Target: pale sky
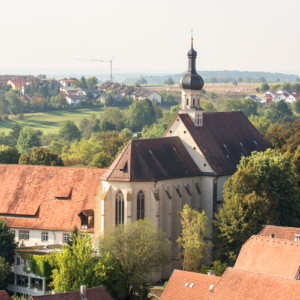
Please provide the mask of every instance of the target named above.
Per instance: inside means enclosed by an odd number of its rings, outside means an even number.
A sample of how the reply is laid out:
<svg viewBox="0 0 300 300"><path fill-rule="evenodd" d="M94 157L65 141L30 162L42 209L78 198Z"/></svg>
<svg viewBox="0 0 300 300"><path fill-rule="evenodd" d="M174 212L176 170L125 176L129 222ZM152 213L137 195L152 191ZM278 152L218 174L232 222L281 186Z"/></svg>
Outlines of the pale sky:
<svg viewBox="0 0 300 300"><path fill-rule="evenodd" d="M194 29L194 48L198 53L197 70L225 70L286 72L300 74L299 53L300 47L299 26L300 0L229 0L139 0L50 0L15 0L13 1L1 1L0 12L0 68L58 68L62 69L101 68L101 63L77 61L74 58L94 58L98 59L115 56L114 67L117 72L145 70L156 72L184 72L188 66L186 54L190 47L190 29ZM107 71L109 64L102 64L103 72Z"/></svg>

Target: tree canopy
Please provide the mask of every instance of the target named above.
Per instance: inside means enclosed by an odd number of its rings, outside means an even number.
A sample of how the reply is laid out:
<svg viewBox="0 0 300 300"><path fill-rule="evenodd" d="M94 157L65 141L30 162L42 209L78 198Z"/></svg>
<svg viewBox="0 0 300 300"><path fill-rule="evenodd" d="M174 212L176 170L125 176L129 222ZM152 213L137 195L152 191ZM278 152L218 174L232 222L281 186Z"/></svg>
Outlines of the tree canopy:
<svg viewBox="0 0 300 300"><path fill-rule="evenodd" d="M41 146L41 139L39 135L35 130L30 127L26 126L21 130L17 143L17 148L21 154L25 154L29 150L34 147L38 147Z"/></svg>
<svg viewBox="0 0 300 300"><path fill-rule="evenodd" d="M12 233L4 220L0 218L0 257L3 257L7 263L11 264L14 262L14 258L15 250L17 247L17 242L15 242L15 240L14 233Z"/></svg>
<svg viewBox="0 0 300 300"><path fill-rule="evenodd" d="M79 140L80 140L81 136L81 134L78 128L74 122L69 120L67 120L62 123L59 130L59 136L64 139L68 141Z"/></svg>

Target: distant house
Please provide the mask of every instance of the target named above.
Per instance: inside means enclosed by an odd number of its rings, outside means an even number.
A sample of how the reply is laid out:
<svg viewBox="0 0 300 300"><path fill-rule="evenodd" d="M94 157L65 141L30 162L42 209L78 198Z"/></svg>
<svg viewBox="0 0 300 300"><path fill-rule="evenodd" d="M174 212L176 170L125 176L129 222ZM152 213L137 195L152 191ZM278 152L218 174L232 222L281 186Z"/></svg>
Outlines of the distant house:
<svg viewBox="0 0 300 300"><path fill-rule="evenodd" d="M292 103L298 99L300 99L300 94L291 94L286 98L286 102L291 103Z"/></svg>
<svg viewBox="0 0 300 300"><path fill-rule="evenodd" d="M84 95L84 93L83 93L81 88L71 87L61 87L60 90L60 92L65 94L68 95Z"/></svg>
<svg viewBox="0 0 300 300"><path fill-rule="evenodd" d="M280 90L276 92L278 93L276 94L285 94L289 95L290 93L286 90Z"/></svg>
<svg viewBox="0 0 300 300"><path fill-rule="evenodd" d="M11 85L12 89L15 90L22 90L23 85L25 87L27 86L25 82L22 80L8 80L6 84L9 85Z"/></svg>
<svg viewBox="0 0 300 300"><path fill-rule="evenodd" d="M91 89L83 88L83 90L82 88L80 92L79 90L76 94L77 95L84 95L86 96L89 91L93 96L94 99L98 97L100 95L100 91L97 89Z"/></svg>
<svg viewBox="0 0 300 300"><path fill-rule="evenodd" d="M101 94L99 97L100 101L103 103L104 103L106 98L110 96L116 101L119 101L125 98L122 95L118 94Z"/></svg>
<svg viewBox="0 0 300 300"><path fill-rule="evenodd" d="M145 99L148 99L152 101L157 101L155 102L161 103L161 95L157 92L153 90L146 89L140 88L135 88L137 89L133 92L132 92L131 96L133 99L133 100L137 101Z"/></svg>
<svg viewBox="0 0 300 300"><path fill-rule="evenodd" d="M274 102L277 102L282 100L286 100L287 98L290 94L288 93L279 93L281 94L276 94L278 95L274 98Z"/></svg>
<svg viewBox="0 0 300 300"><path fill-rule="evenodd" d="M85 101L87 100L86 96L82 95L67 95L66 98L67 102L72 106L74 106L79 105L80 101Z"/></svg>
<svg viewBox="0 0 300 300"><path fill-rule="evenodd" d="M249 94L246 98L245 96L245 99L251 99L255 101L260 102L259 96L258 98L256 95Z"/></svg>
<svg viewBox="0 0 300 300"><path fill-rule="evenodd" d="M131 94L134 90L134 87L132 86L126 85L122 83L104 82L100 87L99 85L99 90L102 90L106 92L113 90L114 90L120 94L124 97Z"/></svg>
<svg viewBox="0 0 300 300"><path fill-rule="evenodd" d="M275 92L271 91L268 91L262 95L265 96L272 97L272 101L275 101L275 98L279 95Z"/></svg>
<svg viewBox="0 0 300 300"><path fill-rule="evenodd" d="M73 85L73 80L71 79L64 79L60 80L60 83L65 87L72 87Z"/></svg>

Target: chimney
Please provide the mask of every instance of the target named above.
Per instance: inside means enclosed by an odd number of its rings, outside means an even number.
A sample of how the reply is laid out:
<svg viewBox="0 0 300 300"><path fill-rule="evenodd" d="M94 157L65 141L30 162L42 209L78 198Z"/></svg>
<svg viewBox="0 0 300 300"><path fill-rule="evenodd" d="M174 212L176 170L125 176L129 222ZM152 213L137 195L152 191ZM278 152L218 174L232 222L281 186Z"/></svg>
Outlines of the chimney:
<svg viewBox="0 0 300 300"><path fill-rule="evenodd" d="M274 234L270 234L269 236L270 238L274 238L276 236Z"/></svg>
<svg viewBox="0 0 300 300"><path fill-rule="evenodd" d="M86 286L85 285L81 285L80 288L80 292L82 296L83 300L84 300L88 299L86 297Z"/></svg>
<svg viewBox="0 0 300 300"><path fill-rule="evenodd" d="M294 238L295 242L300 242L300 235L298 234L294 234Z"/></svg>
<svg viewBox="0 0 300 300"><path fill-rule="evenodd" d="M215 276L215 272L211 270L208 270L207 275L211 276Z"/></svg>

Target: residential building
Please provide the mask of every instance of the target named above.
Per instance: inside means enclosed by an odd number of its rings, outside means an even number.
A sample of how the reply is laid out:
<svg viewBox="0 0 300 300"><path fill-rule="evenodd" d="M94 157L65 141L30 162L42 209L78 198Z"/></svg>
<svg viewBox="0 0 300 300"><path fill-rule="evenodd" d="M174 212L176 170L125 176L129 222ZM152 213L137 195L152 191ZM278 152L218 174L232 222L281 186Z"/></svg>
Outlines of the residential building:
<svg viewBox="0 0 300 300"><path fill-rule="evenodd" d="M250 94L246 97L244 98L247 99L251 99L258 102L261 102L259 98L260 97L258 97L255 95Z"/></svg>
<svg viewBox="0 0 300 300"><path fill-rule="evenodd" d="M291 103L292 103L297 100L300 99L300 94L296 93L298 94L291 94L286 98L286 102Z"/></svg>
<svg viewBox="0 0 300 300"><path fill-rule="evenodd" d="M94 99L100 95L100 91L97 89L96 88L94 89L83 88L83 89L80 90L82 91L77 92L76 95L80 95L81 92L82 94L82 95L86 96L88 92L89 94L89 91L92 95Z"/></svg>
<svg viewBox="0 0 300 300"><path fill-rule="evenodd" d="M196 73L196 61L197 53L192 47L188 54L188 72L184 74L179 83L182 90L182 107L167 129L162 138L130 141L106 172L100 176L102 182L101 189L101 198L95 201L95 236L99 236L105 229L117 224L133 222L140 219L147 218L163 231L172 242L173 259L172 269L181 267L177 259L179 252L176 241L181 232L180 217L178 213L186 203L198 211L204 210L209 220L210 233L205 240L211 240L212 229L210 225L211 220L222 204L223 197L222 193L224 183L235 172L242 156L250 156L252 151L265 151L268 145L262 136L241 111L232 112L204 113L200 106L200 100L201 90L204 84L202 77Z"/></svg>
<svg viewBox="0 0 300 300"><path fill-rule="evenodd" d="M66 97L66 101L72 106L74 106L79 105L80 101L85 101L87 100L86 96L82 95L67 95Z"/></svg>
<svg viewBox="0 0 300 300"><path fill-rule="evenodd" d="M52 289L49 285L53 279L41 277L31 272L30 267L28 256L32 255L39 256L44 256L49 254L54 251L62 252L62 245L53 245L44 246L22 247L16 248L15 255L15 260L12 265L13 277L8 281L7 289L10 295L17 296L19 297L24 296L28 299L32 296L42 295L51 293Z"/></svg>
<svg viewBox="0 0 300 300"><path fill-rule="evenodd" d="M292 227L279 226L269 225L265 225L263 229L258 233L259 236L268 237L274 238L287 240L290 241L300 241L300 228Z"/></svg>
<svg viewBox="0 0 300 300"><path fill-rule="evenodd" d="M145 89L141 88L136 88L131 94L131 98L132 96L133 100L137 101L145 99L148 99L152 101L156 101L157 103L161 103L161 95L157 92L153 90Z"/></svg>
<svg viewBox="0 0 300 300"><path fill-rule="evenodd" d="M122 100L125 98L120 94L112 94L108 93L110 94L100 94L98 97L102 103L104 103L106 98L110 96L115 100L113 101L117 101Z"/></svg>
<svg viewBox="0 0 300 300"><path fill-rule="evenodd" d="M212 292L213 291L209 288L216 285L220 278L216 276L212 275L208 275L197 273L178 270L174 270L159 300L169 300L173 299L180 300L207 300Z"/></svg>
<svg viewBox="0 0 300 300"><path fill-rule="evenodd" d="M60 83L63 87L72 87L73 85L73 81L75 80L69 79L62 79L61 78Z"/></svg>
<svg viewBox="0 0 300 300"><path fill-rule="evenodd" d="M65 94L68 95L84 95L84 93L81 88L71 87L61 87L60 90L60 92Z"/></svg>
<svg viewBox="0 0 300 300"><path fill-rule="evenodd" d="M106 170L102 169L62 167L32 166L26 165L2 165L0 167L0 179L2 183L0 187L0 191L2 196L0 200L0 217L3 218L14 233L16 241L21 245L26 247L43 245L43 246L66 243L75 225L77 226L82 233L87 232L90 236L94 237L94 215L95 199L101 195L99 194L101 185L99 178Z"/></svg>
<svg viewBox="0 0 300 300"><path fill-rule="evenodd" d="M21 90L23 86L24 87L26 87L27 86L25 82L22 80L8 80L6 84L9 85L11 85L12 89L17 90Z"/></svg>
<svg viewBox="0 0 300 300"><path fill-rule="evenodd" d="M106 290L103 286L92 288L87 289L86 286L80 286L80 290L78 291L63 293L54 293L50 295L38 296L33 296L29 299L31 300L113 300L113 299Z"/></svg>
<svg viewBox="0 0 300 300"><path fill-rule="evenodd" d="M274 98L274 102L277 102L282 100L286 100L287 98L290 94L284 93L279 93L281 94L276 94L278 95Z"/></svg>
<svg viewBox="0 0 300 300"><path fill-rule="evenodd" d="M262 95L264 96L268 96L272 98L272 101L275 101L275 98L279 95L275 92L271 91L267 91L267 92Z"/></svg>
<svg viewBox="0 0 300 300"><path fill-rule="evenodd" d="M116 92L120 94L124 97L131 94L134 90L134 87L132 86L126 85L122 83L104 82L100 87L99 85L99 90L104 90L102 91L108 92L112 90L116 90Z"/></svg>
<svg viewBox="0 0 300 300"><path fill-rule="evenodd" d="M285 94L289 95L290 93L286 90L280 90L276 92L278 93L276 94Z"/></svg>

